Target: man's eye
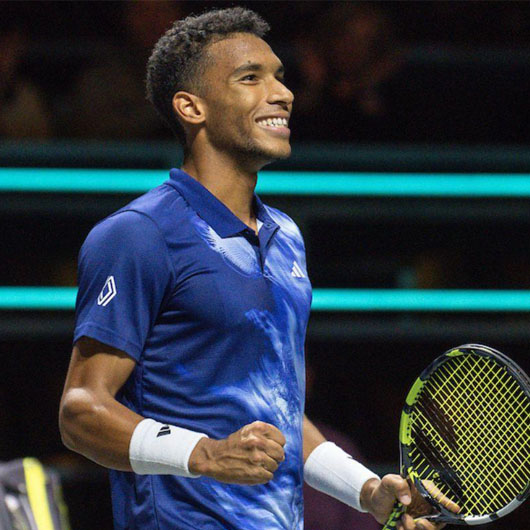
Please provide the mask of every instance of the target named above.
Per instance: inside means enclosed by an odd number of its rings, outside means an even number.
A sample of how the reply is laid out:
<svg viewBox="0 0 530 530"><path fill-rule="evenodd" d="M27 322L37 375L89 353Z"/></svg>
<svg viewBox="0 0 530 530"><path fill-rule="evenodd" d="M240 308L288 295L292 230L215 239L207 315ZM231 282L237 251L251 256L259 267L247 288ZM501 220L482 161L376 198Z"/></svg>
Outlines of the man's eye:
<svg viewBox="0 0 530 530"><path fill-rule="evenodd" d="M250 74L243 77L242 80L246 80L253 81L257 79L257 76L254 74Z"/></svg>

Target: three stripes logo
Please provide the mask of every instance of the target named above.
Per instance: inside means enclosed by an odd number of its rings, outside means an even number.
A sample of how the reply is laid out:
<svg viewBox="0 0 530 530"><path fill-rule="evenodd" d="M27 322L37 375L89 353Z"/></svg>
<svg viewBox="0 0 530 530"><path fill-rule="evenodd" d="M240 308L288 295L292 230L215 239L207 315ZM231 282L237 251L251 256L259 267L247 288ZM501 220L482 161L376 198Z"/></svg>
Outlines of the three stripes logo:
<svg viewBox="0 0 530 530"><path fill-rule="evenodd" d="M116 296L117 292L114 276L111 275L107 278L102 290L99 295L97 300L97 304L104 307Z"/></svg>
<svg viewBox="0 0 530 530"><path fill-rule="evenodd" d="M293 277L300 278L304 278L306 277L304 273L295 260L293 263L293 265L291 270L291 274Z"/></svg>
<svg viewBox="0 0 530 530"><path fill-rule="evenodd" d="M157 438L163 436L171 434L171 430L169 425L163 425L157 435Z"/></svg>

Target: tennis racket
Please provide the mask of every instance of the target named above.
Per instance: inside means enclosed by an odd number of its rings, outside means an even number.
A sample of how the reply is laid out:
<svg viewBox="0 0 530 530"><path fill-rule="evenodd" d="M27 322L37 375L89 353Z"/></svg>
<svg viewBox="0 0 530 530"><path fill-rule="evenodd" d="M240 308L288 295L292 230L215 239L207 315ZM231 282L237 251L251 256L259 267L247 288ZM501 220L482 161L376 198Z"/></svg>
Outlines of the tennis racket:
<svg viewBox="0 0 530 530"><path fill-rule="evenodd" d="M512 512L530 495L530 379L518 365L501 353L486 346L475 344L466 344L448 351L433 362L416 380L408 394L401 418L400 431L401 475L414 484L422 496L435 508L434 513L421 517L432 521L466 525L477 525L491 522ZM405 508L397 502L383 530L394 530Z"/></svg>

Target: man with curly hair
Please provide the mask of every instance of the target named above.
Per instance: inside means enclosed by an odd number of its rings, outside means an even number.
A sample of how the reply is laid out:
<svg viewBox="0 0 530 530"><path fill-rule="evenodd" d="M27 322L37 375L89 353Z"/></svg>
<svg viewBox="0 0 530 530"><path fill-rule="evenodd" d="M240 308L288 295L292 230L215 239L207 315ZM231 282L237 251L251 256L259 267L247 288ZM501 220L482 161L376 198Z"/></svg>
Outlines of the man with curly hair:
<svg viewBox="0 0 530 530"><path fill-rule="evenodd" d="M65 445L110 469L115 529L303 530L302 480L357 509L370 512L381 522L387 518L396 499L409 505L412 494L406 481L394 474L381 479L323 437L304 415L304 341L311 300L311 285L307 277L304 246L299 229L287 215L263 204L254 192L258 171L273 160L288 157L293 95L283 83L283 65L263 38L269 25L255 13L242 7L212 11L176 22L156 44L148 64L147 87L149 99L183 144L185 156L181 169L170 170L170 179L97 224L89 234L79 254L79 283L73 353L61 404L60 425ZM405 530L435 528L426 521L416 524L409 514L400 523Z"/></svg>

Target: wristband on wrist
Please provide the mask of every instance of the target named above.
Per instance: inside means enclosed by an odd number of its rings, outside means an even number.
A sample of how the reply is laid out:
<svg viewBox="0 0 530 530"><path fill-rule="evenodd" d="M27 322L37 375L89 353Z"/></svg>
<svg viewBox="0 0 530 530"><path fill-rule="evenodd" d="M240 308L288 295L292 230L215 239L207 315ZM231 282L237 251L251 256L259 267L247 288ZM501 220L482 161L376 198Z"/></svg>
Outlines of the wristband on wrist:
<svg viewBox="0 0 530 530"><path fill-rule="evenodd" d="M152 419L144 419L135 428L129 446L129 459L133 471L138 474L169 474L192 478L200 476L190 472L188 466L189 457L200 439L208 435L171 425L160 423Z"/></svg>
<svg viewBox="0 0 530 530"><path fill-rule="evenodd" d="M360 498L361 489L368 479L380 478L333 443L328 441L321 444L311 452L304 465L304 478L306 483L312 487L335 498L361 512L367 512L361 507Z"/></svg>

